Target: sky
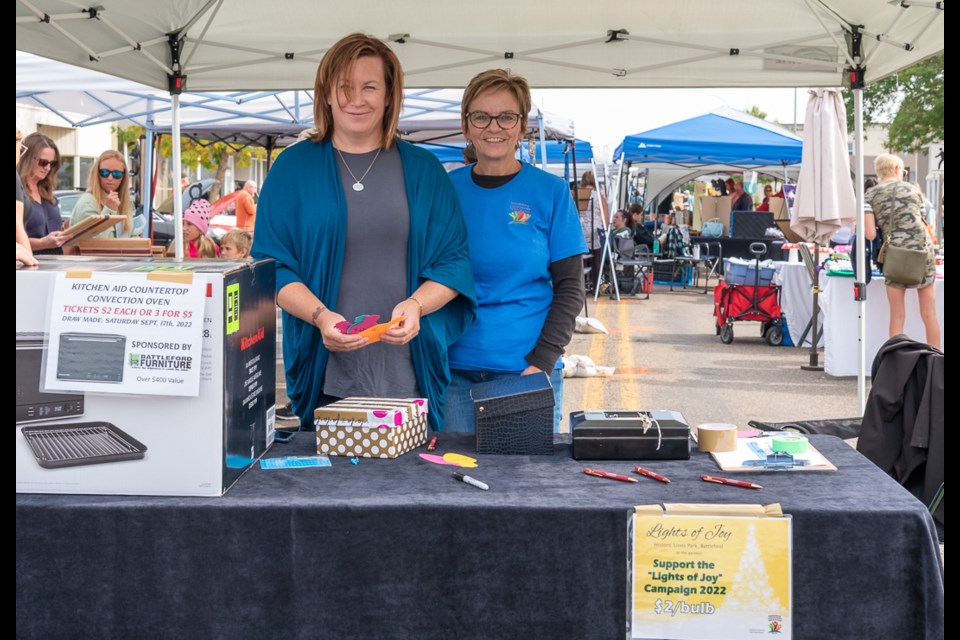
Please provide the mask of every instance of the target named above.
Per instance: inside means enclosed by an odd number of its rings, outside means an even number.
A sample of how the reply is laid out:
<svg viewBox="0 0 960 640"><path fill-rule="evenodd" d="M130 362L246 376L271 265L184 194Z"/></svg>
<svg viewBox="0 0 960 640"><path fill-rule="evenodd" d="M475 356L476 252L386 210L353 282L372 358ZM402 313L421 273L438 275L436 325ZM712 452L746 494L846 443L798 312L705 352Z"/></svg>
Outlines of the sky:
<svg viewBox="0 0 960 640"><path fill-rule="evenodd" d="M637 133L699 115L723 105L745 112L755 105L768 114L767 120L779 123L789 129L796 120L803 122L808 97L805 89L763 88L711 89L536 89L532 91L534 104L545 112L573 120L577 138L589 141L594 149L594 154L608 161L615 148L626 135Z"/></svg>

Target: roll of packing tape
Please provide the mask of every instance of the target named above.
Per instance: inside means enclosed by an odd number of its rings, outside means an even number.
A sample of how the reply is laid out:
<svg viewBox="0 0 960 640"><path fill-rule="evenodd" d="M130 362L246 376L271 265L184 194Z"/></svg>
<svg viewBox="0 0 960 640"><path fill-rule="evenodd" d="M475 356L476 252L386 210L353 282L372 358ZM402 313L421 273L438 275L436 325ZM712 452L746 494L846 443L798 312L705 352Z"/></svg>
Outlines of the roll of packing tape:
<svg viewBox="0 0 960 640"><path fill-rule="evenodd" d="M737 426L733 424L719 423L709 423L697 425L697 441L699 450L706 452L726 452L735 451L737 447Z"/></svg>
<svg viewBox="0 0 960 640"><path fill-rule="evenodd" d="M773 437L771 445L772 451L793 454L799 454L804 453L808 450L809 442L805 436L801 435L788 435L784 436L777 436Z"/></svg>

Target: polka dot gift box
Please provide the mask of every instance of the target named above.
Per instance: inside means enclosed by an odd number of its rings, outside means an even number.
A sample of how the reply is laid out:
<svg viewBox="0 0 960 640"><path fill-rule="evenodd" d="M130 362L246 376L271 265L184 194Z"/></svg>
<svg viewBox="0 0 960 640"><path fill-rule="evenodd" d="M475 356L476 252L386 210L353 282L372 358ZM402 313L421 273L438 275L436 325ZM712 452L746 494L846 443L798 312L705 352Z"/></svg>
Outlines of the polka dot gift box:
<svg viewBox="0 0 960 640"><path fill-rule="evenodd" d="M376 458L394 458L426 442L428 404L426 399L347 398L314 410L314 422L317 434L317 455Z"/></svg>

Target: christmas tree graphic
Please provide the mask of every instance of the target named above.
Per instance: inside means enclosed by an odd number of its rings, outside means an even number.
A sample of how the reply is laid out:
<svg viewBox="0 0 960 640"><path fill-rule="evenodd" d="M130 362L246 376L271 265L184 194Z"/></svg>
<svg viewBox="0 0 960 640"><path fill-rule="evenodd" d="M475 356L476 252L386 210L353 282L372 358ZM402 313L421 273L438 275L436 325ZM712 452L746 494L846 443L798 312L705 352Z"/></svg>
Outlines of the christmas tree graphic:
<svg viewBox="0 0 960 640"><path fill-rule="evenodd" d="M748 536L738 569L730 588L730 592L724 604L724 609L741 611L766 612L782 612L781 604L775 594L760 553L760 546L757 539L755 525L751 524L748 528Z"/></svg>

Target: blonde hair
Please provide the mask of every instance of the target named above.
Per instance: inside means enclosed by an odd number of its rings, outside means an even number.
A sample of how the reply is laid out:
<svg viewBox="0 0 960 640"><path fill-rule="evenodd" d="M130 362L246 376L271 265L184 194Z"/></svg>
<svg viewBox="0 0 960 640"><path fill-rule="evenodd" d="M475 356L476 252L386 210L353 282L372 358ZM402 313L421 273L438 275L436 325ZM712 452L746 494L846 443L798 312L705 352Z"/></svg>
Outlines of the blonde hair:
<svg viewBox="0 0 960 640"><path fill-rule="evenodd" d="M528 120L528 115L531 109L532 101L528 80L521 76L513 75L509 70L501 69L492 69L480 73L471 80L464 92L461 105L462 129L467 132L467 116L472 102L481 93L505 90L512 94L518 104L520 112L520 127L522 132L526 131Z"/></svg>
<svg viewBox="0 0 960 640"><path fill-rule="evenodd" d="M403 101L403 73L399 59L390 47L377 38L360 33L355 33L342 38L327 51L318 67L314 88L314 122L316 130L309 138L315 142L327 141L331 139L334 131L332 109L327 100L331 90L337 95L339 81L350 71L355 63L362 57L378 57L383 61L387 100L383 120L383 135L381 141L382 148L389 149L396 138L399 119Z"/></svg>
<svg viewBox="0 0 960 640"><path fill-rule="evenodd" d="M53 193L56 187L58 169L60 168L61 160L60 152L52 139L45 135L36 132L28 135L22 141L27 150L20 161L18 171L22 182L26 187L29 175L33 172L33 164L43 150L47 148L53 149L55 153L55 159L46 177L36 185L42 199L56 205L57 201Z"/></svg>
<svg viewBox="0 0 960 640"><path fill-rule="evenodd" d="M205 235L201 234L197 240L197 250L198 258L218 258L217 246L215 242ZM169 244L166 252L167 258L176 256L175 241ZM184 257L189 259L189 243L184 239Z"/></svg>
<svg viewBox="0 0 960 640"><path fill-rule="evenodd" d="M132 228L130 193L129 184L130 178L123 154L115 150L108 150L103 152L91 167L88 179L88 191L93 195L98 207L103 208L107 195L103 190L100 183L99 169L102 162L108 159L114 159L124 166L124 175L117 189L120 200L118 214L125 216L122 225L123 232L129 234Z"/></svg>
<svg viewBox="0 0 960 640"><path fill-rule="evenodd" d="M904 162L900 157L892 154L880 154L875 159L875 172L880 179L887 179L894 176L898 168L902 170L904 167Z"/></svg>
<svg viewBox="0 0 960 640"><path fill-rule="evenodd" d="M249 256L250 251L252 244L252 239L249 232L240 228L233 228L226 233L220 240L221 248L224 243L230 242L235 245L239 251L243 254L243 258Z"/></svg>

